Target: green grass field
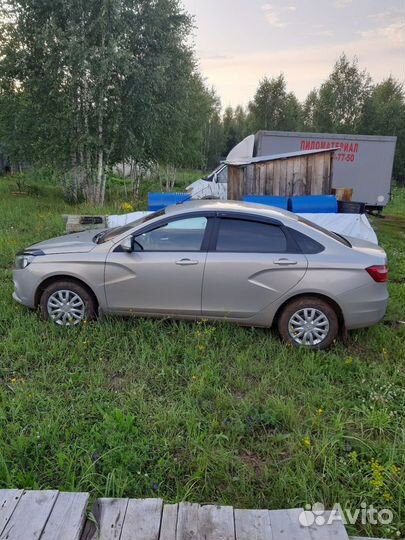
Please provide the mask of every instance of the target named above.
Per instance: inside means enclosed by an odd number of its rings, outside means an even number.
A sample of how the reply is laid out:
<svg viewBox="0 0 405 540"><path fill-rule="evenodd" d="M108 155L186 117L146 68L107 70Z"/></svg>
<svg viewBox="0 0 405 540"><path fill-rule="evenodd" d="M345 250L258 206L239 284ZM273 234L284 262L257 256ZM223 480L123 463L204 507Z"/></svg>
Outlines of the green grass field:
<svg viewBox="0 0 405 540"><path fill-rule="evenodd" d="M36 182L28 183L28 196L12 195L15 188L13 180L0 177L0 488L58 488L64 490L90 490L93 496L162 497L168 501L183 500L232 504L237 507L286 508L321 502L329 507L337 502L350 509L360 508L360 503L393 510L394 520L390 526L357 524L351 533L398 538L405 534L405 396L404 373L405 313L405 190L397 188L385 219L373 219L381 242L388 252L391 272L389 309L385 321L375 327L351 333L347 345L339 343L328 352L301 351L282 344L273 331L217 324L125 319L105 319L68 331L55 327L11 300L13 253L29 244L63 232L62 213L82 213L90 210L84 206L72 207L62 201L59 189ZM105 212L117 211L123 199L111 197Z"/></svg>

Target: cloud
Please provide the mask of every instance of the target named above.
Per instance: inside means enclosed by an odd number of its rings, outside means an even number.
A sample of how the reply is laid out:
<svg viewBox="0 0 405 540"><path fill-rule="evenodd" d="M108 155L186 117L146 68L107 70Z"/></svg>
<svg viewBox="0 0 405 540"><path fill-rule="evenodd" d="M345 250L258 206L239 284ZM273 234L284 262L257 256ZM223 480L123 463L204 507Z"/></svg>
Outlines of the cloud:
<svg viewBox="0 0 405 540"><path fill-rule="evenodd" d="M276 28L281 28L286 27L287 23L281 20L281 18L280 11L275 8L275 7L268 3L261 5L261 8L263 11L266 19L268 23L272 26Z"/></svg>
<svg viewBox="0 0 405 540"><path fill-rule="evenodd" d="M386 40L387 44L389 44L394 47L396 46L401 47L405 46L405 22L397 22L385 26L379 27L364 31L360 32L362 39L367 40Z"/></svg>
<svg viewBox="0 0 405 540"><path fill-rule="evenodd" d="M332 37L336 34L331 30L324 29L326 30L319 30L311 32L311 35L321 37Z"/></svg>
<svg viewBox="0 0 405 540"><path fill-rule="evenodd" d="M343 8L347 6L352 3L352 0L336 0L336 6L339 8Z"/></svg>
<svg viewBox="0 0 405 540"><path fill-rule="evenodd" d="M225 60L209 60L205 58L201 58L201 67L210 84L215 86L224 106L230 105L245 104L252 98L256 90L258 82L264 75L275 76L282 72L285 74L289 89L294 91L299 99L304 99L311 89L319 86L328 77L336 60L343 51L350 57L356 55L359 60L360 67L368 70L377 83L391 74L400 80L404 80L403 69L404 47L399 38L400 28L385 27L360 33L357 38L349 42L329 43L321 47L316 46L300 47L274 51L235 55Z"/></svg>
<svg viewBox="0 0 405 540"><path fill-rule="evenodd" d="M335 35L335 33L331 28L324 24L313 24L311 28L313 28L309 31L308 35L323 37L331 37Z"/></svg>

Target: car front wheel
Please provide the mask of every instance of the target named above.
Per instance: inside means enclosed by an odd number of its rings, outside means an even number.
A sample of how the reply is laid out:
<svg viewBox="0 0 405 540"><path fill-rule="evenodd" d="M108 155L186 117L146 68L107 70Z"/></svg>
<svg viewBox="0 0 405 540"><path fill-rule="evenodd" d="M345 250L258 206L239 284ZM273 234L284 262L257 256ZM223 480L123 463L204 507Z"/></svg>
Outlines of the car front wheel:
<svg viewBox="0 0 405 540"><path fill-rule="evenodd" d="M333 343L337 336L339 331L339 321L336 313L332 306L326 301L317 297L308 296L304 296L290 302L283 310L278 321L278 329L281 336L284 341L300 348L300 346L312 349L324 349L329 347Z"/></svg>
<svg viewBox="0 0 405 540"><path fill-rule="evenodd" d="M40 303L40 309L43 316L60 326L76 326L80 324L84 321L90 320L95 318L97 309L95 300L92 295L87 289L78 283L67 281L59 281L51 284L45 288L41 296Z"/></svg>

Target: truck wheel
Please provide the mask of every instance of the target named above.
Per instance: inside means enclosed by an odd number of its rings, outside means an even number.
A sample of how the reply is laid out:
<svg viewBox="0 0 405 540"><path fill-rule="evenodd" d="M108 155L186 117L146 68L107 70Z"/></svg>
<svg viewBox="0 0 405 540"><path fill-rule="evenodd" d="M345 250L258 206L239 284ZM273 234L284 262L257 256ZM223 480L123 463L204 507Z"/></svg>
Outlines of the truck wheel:
<svg viewBox="0 0 405 540"><path fill-rule="evenodd" d="M97 314L97 305L94 297L87 289L78 283L71 281L57 281L46 287L41 296L40 301L40 311L44 318L50 320L60 326L76 326L85 321L94 319Z"/></svg>
<svg viewBox="0 0 405 540"><path fill-rule="evenodd" d="M303 347L311 349L327 349L335 340L339 331L339 322L338 317L332 306L325 301L317 297L307 295L293 300L285 306L278 320L278 329L281 336L284 341L298 347Z"/></svg>

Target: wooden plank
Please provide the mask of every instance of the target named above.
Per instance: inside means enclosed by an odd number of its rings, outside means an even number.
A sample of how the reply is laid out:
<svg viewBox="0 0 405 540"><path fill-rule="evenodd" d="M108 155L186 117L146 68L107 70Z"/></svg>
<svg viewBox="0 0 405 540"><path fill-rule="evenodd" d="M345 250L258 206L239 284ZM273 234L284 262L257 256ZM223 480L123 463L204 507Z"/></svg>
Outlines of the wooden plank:
<svg viewBox="0 0 405 540"><path fill-rule="evenodd" d="M122 528L128 504L128 498L101 498L97 499L93 507L93 514L96 520L97 524L96 526L92 521L88 520L84 529L81 540L118 540L121 536Z"/></svg>
<svg viewBox="0 0 405 540"><path fill-rule="evenodd" d="M41 540L79 540L85 521L87 505L89 497L89 493L59 493L56 501L45 527Z"/></svg>
<svg viewBox="0 0 405 540"><path fill-rule="evenodd" d="M282 196L287 196L287 160L278 160L277 163L279 163L279 170L277 171L279 175L280 179L279 184L279 195Z"/></svg>
<svg viewBox="0 0 405 540"><path fill-rule="evenodd" d="M273 540L270 520L270 516L268 510L242 510L234 509L235 529L235 534L236 540Z"/></svg>
<svg viewBox="0 0 405 540"><path fill-rule="evenodd" d="M304 509L298 508L299 509L279 510L275 510L269 511L270 522L273 536L273 540L311 540L310 533L308 527L303 526L300 524L299 517L303 510Z"/></svg>
<svg viewBox="0 0 405 540"><path fill-rule="evenodd" d="M306 167L306 195L310 195L311 193L311 182L313 171L312 161L311 156L307 156Z"/></svg>
<svg viewBox="0 0 405 540"><path fill-rule="evenodd" d="M328 524L328 522L331 512L324 512L321 517L324 519L324 522L320 524L315 523L309 527L311 538L313 540L349 540L345 527L343 523L340 519L335 518L330 521L332 522Z"/></svg>
<svg viewBox="0 0 405 540"><path fill-rule="evenodd" d="M271 161L272 166L270 176L272 187L271 193L276 196L280 195L280 185L281 179L280 181L281 167L281 160Z"/></svg>
<svg viewBox="0 0 405 540"><path fill-rule="evenodd" d="M379 538L361 537L349 537L349 540L388 540L390 539Z"/></svg>
<svg viewBox="0 0 405 540"><path fill-rule="evenodd" d="M307 161L305 156L304 156L300 158L300 170L299 175L300 173L300 179L303 192L301 193L306 196L307 188L306 174L307 172Z"/></svg>
<svg viewBox="0 0 405 540"><path fill-rule="evenodd" d="M245 195L250 195L255 194L254 189L255 164L250 164L245 167L244 166L246 177L245 185L243 186L243 190L240 196Z"/></svg>
<svg viewBox="0 0 405 540"><path fill-rule="evenodd" d="M163 505L162 499L147 498L149 499L129 499L121 535L120 540L159 540L159 535L161 520Z"/></svg>
<svg viewBox="0 0 405 540"><path fill-rule="evenodd" d="M287 176L286 195L288 196L292 196L293 194L293 189L294 167L293 160L291 159L286 159L287 172Z"/></svg>
<svg viewBox="0 0 405 540"><path fill-rule="evenodd" d="M324 189L324 193L329 194L331 193L332 185L332 159L331 154L333 153L327 153L324 155L325 165L325 170Z"/></svg>
<svg viewBox="0 0 405 540"><path fill-rule="evenodd" d="M198 536L198 515L199 505L192 503L183 502L179 504L178 513L177 527L175 540L197 540Z"/></svg>
<svg viewBox="0 0 405 540"><path fill-rule="evenodd" d="M316 195L323 194L323 177L324 173L323 160L324 155L320 154L314 154L314 174L311 185L311 194Z"/></svg>
<svg viewBox="0 0 405 540"><path fill-rule="evenodd" d="M6 526L0 536L0 540L32 540L40 538L58 495L58 490L48 490L38 491L35 490L31 491L24 491L19 501Z"/></svg>
<svg viewBox="0 0 405 540"><path fill-rule="evenodd" d="M227 195L229 200L240 200L242 192L244 173L244 169L233 166L229 166L228 174L228 178L227 189L228 193Z"/></svg>
<svg viewBox="0 0 405 540"><path fill-rule="evenodd" d="M235 531L233 507L229 506L204 505L198 508L198 540L235 540Z"/></svg>
<svg viewBox="0 0 405 540"><path fill-rule="evenodd" d="M23 493L23 490L13 489L0 489L0 535L8 523L8 522Z"/></svg>
<svg viewBox="0 0 405 540"><path fill-rule="evenodd" d="M298 157L297 157L292 160L293 164L293 172L292 187L292 191L293 195L304 195L303 188L304 188L302 178L300 172L300 170L302 158Z"/></svg>
<svg viewBox="0 0 405 540"><path fill-rule="evenodd" d="M177 523L178 513L178 504L166 504L163 506L163 510L161 523L159 540L175 540L176 536Z"/></svg>

